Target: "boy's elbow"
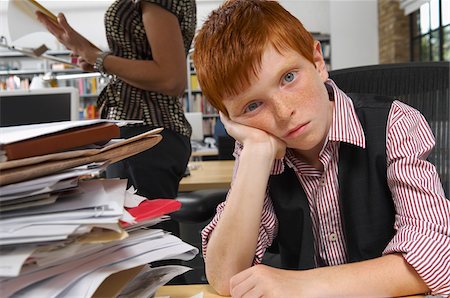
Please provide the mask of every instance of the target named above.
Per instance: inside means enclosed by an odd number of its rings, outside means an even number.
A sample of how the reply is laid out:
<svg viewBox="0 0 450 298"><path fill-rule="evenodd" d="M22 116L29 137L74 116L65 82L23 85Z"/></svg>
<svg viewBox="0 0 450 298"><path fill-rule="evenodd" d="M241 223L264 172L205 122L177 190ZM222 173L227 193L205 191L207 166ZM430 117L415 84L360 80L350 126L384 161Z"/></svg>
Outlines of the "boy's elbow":
<svg viewBox="0 0 450 298"><path fill-rule="evenodd" d="M216 286L212 285L216 292L221 296L231 296L229 289L229 288L228 284L227 286L222 285L220 286L221 285Z"/></svg>
<svg viewBox="0 0 450 298"><path fill-rule="evenodd" d="M220 274L213 274L206 271L207 278L208 282L220 296L230 296L230 294L229 279Z"/></svg>

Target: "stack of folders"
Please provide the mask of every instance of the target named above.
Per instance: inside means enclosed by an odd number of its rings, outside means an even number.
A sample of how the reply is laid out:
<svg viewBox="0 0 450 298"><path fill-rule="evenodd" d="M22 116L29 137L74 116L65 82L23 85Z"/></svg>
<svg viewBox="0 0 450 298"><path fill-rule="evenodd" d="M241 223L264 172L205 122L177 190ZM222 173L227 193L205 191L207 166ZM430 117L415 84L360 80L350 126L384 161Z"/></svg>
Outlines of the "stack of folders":
<svg viewBox="0 0 450 298"><path fill-rule="evenodd" d="M59 152L0 162L0 291L2 297L89 297L112 296L135 297L139 295L149 296L172 278L190 269L183 266L166 266L153 268L148 265L155 261L169 259L191 260L198 252L196 248L161 230L149 228L168 218L168 214L181 208L179 201L164 199L148 200L136 194L134 189L127 189L127 181L122 179L91 179L99 174L109 164L150 148L161 141L160 128L131 139L112 141L100 147ZM0 140L1 144L12 144L2 129L0 129Z"/></svg>

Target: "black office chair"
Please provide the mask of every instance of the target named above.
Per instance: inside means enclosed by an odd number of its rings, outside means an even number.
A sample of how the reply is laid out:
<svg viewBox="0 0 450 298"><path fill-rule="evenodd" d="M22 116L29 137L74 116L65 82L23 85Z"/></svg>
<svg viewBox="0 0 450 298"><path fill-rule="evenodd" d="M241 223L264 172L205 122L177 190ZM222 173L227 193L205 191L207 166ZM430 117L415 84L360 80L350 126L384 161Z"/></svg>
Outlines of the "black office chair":
<svg viewBox="0 0 450 298"><path fill-rule="evenodd" d="M194 259L182 263L185 265L193 269L183 275L187 284L203 284L207 282L204 265L204 262L201 251L201 231L211 220L215 213L217 205L225 200L227 195L228 189L208 189L189 192L179 193L177 200L181 202L182 206L180 210L171 214L171 218L177 221L180 225L180 235L182 240L198 248L200 252Z"/></svg>
<svg viewBox="0 0 450 298"><path fill-rule="evenodd" d="M228 135L223 135L225 136L219 136L218 138L218 142L217 146L218 150L218 159L221 160L234 160L233 151L234 153L235 143L235 139Z"/></svg>
<svg viewBox="0 0 450 298"><path fill-rule="evenodd" d="M371 93L395 97L420 111L428 121L436 139L436 146L428 158L436 167L441 179L445 191L448 198L450 187L450 104L449 81L449 62L415 62L409 63L376 65L343 69L330 71L330 77L345 93Z"/></svg>

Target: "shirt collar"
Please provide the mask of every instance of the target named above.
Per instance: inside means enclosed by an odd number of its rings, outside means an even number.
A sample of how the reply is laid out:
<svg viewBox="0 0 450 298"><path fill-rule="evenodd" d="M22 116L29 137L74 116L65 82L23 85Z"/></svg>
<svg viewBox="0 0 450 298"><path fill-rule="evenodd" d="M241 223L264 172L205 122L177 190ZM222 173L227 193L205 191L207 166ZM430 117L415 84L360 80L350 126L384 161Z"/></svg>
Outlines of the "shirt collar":
<svg viewBox="0 0 450 298"><path fill-rule="evenodd" d="M327 88L330 94L330 100L334 100L335 104L335 107L333 111L333 119L325 142L320 154L321 155L330 142L346 142L360 147L365 148L365 135L361 124L356 114L352 100L341 90L336 85L331 79L328 79L326 83L330 86ZM292 150L288 149L285 156L282 160L276 161L272 174L281 174L284 170L284 161L290 167L294 169L302 170L301 167L297 168L294 164L299 164L297 158Z"/></svg>
<svg viewBox="0 0 450 298"><path fill-rule="evenodd" d="M328 136L328 141L346 142L360 147L365 148L365 135L361 124L356 114L352 100L341 90L336 85L330 78L325 82L333 88L335 105L332 123Z"/></svg>

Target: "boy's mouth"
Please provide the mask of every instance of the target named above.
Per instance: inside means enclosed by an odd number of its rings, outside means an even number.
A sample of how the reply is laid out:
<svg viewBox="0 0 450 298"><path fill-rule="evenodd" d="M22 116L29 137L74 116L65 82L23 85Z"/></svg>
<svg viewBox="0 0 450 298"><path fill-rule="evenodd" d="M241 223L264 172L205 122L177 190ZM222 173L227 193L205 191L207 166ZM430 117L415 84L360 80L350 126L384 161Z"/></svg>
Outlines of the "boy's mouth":
<svg viewBox="0 0 450 298"><path fill-rule="evenodd" d="M310 122L306 122L299 125L288 131L288 132L285 136L284 134L284 138L293 138L298 136L303 133L303 132L306 128L309 123Z"/></svg>

